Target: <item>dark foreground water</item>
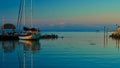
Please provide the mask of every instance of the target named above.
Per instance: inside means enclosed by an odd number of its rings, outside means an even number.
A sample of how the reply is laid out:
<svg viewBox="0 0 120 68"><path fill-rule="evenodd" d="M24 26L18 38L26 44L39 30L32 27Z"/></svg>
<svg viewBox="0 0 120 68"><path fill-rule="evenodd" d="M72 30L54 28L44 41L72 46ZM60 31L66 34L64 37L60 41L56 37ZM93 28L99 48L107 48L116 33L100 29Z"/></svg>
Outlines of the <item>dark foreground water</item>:
<svg viewBox="0 0 120 68"><path fill-rule="evenodd" d="M65 38L61 38L54 40L43 40L43 39L39 41L25 41L21 40L17 41L0 41L0 68L120 68L120 51L119 40L115 40L108 38L109 39L104 38L104 34L100 32L96 33L97 32L58 32L54 33L57 34L61 36L65 36Z"/></svg>

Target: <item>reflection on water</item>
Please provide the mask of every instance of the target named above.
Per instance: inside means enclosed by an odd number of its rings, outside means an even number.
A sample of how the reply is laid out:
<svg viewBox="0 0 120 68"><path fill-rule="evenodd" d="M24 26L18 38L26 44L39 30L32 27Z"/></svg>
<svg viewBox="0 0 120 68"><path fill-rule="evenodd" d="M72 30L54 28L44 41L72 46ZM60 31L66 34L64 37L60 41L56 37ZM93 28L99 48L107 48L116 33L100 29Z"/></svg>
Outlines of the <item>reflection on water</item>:
<svg viewBox="0 0 120 68"><path fill-rule="evenodd" d="M15 48L15 41L2 41L2 48L3 52L7 53L8 52L13 52Z"/></svg>
<svg viewBox="0 0 120 68"><path fill-rule="evenodd" d="M63 36L66 38L60 39L62 38L55 40L48 40L43 39L39 41L27 41L23 40L15 41L1 41L0 44L0 68L111 68L120 67L120 41L119 39L115 39L109 38L109 35L105 35L104 33L100 32L99 33L93 32L56 32L59 36Z"/></svg>
<svg viewBox="0 0 120 68"><path fill-rule="evenodd" d="M19 68L24 68L28 67L33 68L33 62L34 64L33 59L33 57L34 53L35 53L40 50L40 42L38 41L32 41L24 40L21 40L17 41L2 41L2 48L1 46L2 50L2 63L6 63L9 61L6 60L5 62L4 60L10 57L5 58L5 56L4 58L5 54L10 53L11 53L11 54L15 52L15 49L17 51L17 55L13 55L17 57L18 57L18 63L17 61ZM5 67L3 66L4 68L8 68L5 66ZM28 64L29 63L29 66L25 64ZM11 61L12 63L12 60ZM29 62L28 61L29 59Z"/></svg>
<svg viewBox="0 0 120 68"><path fill-rule="evenodd" d="M113 42L114 40L116 47L117 48L119 49L120 47L120 39L111 38Z"/></svg>
<svg viewBox="0 0 120 68"><path fill-rule="evenodd" d="M32 51L36 51L40 50L40 45L39 41L33 41L23 40L19 40L19 43L24 45L24 50L27 51L31 50Z"/></svg>
<svg viewBox="0 0 120 68"><path fill-rule="evenodd" d="M115 44L114 44L116 48L118 48L119 50L120 46L120 39L119 38L115 38L109 37L109 34L108 33L104 33L104 48L105 48L110 45L111 42L115 42Z"/></svg>

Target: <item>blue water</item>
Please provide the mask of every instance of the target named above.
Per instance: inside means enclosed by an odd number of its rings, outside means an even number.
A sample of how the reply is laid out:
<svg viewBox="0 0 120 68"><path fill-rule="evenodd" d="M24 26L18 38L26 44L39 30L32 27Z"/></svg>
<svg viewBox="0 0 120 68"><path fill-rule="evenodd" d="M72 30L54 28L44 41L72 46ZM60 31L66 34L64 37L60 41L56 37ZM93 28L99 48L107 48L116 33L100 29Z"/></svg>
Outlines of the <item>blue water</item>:
<svg viewBox="0 0 120 68"><path fill-rule="evenodd" d="M17 41L0 41L0 68L119 68L120 66L120 47L119 40L115 40L110 38L104 38L104 34L101 32L62 32L52 32L49 34L54 33L60 35L58 36L63 36L66 38L50 39L44 39L37 41L25 41L21 40ZM48 34L50 33L46 32L42 34Z"/></svg>

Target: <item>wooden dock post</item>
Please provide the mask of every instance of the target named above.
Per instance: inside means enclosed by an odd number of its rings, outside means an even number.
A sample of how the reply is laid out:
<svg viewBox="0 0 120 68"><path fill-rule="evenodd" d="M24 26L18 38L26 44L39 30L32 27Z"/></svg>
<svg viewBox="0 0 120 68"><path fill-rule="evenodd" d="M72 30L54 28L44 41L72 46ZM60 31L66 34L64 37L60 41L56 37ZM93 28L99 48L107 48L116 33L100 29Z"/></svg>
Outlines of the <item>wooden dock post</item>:
<svg viewBox="0 0 120 68"><path fill-rule="evenodd" d="M105 48L107 44L108 46L108 27L107 29L105 25L104 27L104 46Z"/></svg>

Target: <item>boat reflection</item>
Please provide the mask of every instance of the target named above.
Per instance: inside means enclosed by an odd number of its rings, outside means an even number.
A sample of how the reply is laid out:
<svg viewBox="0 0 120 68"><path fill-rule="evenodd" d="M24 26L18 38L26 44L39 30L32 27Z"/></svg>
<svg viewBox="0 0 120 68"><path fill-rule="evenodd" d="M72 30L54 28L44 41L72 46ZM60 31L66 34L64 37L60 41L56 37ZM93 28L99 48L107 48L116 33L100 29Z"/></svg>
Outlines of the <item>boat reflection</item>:
<svg viewBox="0 0 120 68"><path fill-rule="evenodd" d="M19 40L19 43L24 45L24 50L26 51L30 51L30 50L34 52L37 51L41 50L40 49L40 45L39 41L35 41L23 40Z"/></svg>
<svg viewBox="0 0 120 68"><path fill-rule="evenodd" d="M14 52L15 48L15 43L18 41L2 41L2 50L6 53L10 52Z"/></svg>
<svg viewBox="0 0 120 68"><path fill-rule="evenodd" d="M120 39L118 38L111 38L114 42L115 40L116 45L116 49L117 47L119 50L120 46Z"/></svg>
<svg viewBox="0 0 120 68"><path fill-rule="evenodd" d="M15 48L19 45L22 45L18 47L21 48L19 47L23 47L25 51L30 51L30 50L34 52L37 51L41 50L40 49L40 45L39 41L30 41L24 40L20 40L18 41L2 41L2 50L6 53L10 52L14 52Z"/></svg>
<svg viewBox="0 0 120 68"><path fill-rule="evenodd" d="M20 62L20 67L18 68L26 68L29 64L30 66L28 67L33 68L34 68L33 63L34 63L33 60L33 53L40 50L40 45L39 41L35 41L23 40L19 40L19 43L24 45L24 49L23 58L23 62L24 63ZM30 60L30 62L26 62L29 60ZM19 58L21 57L19 54ZM21 59L18 60L20 61ZM18 53L20 54L22 53ZM23 64L23 65L22 66L22 64Z"/></svg>
<svg viewBox="0 0 120 68"><path fill-rule="evenodd" d="M7 59L12 56L6 56L6 53L10 53L10 55L14 55L13 54L15 55L12 57L17 57L19 58L15 60L18 60L18 63L19 67L17 68L25 68L29 66L30 68L34 68L34 64L33 66L34 60L33 62L34 58L34 55L36 52L37 54L41 47L40 42L41 41L32 41L24 40L21 40L17 41L1 41L2 45L2 62L3 64L7 62L9 62L7 61L11 59ZM16 54L17 52L17 56ZM12 63L12 60L11 61Z"/></svg>

